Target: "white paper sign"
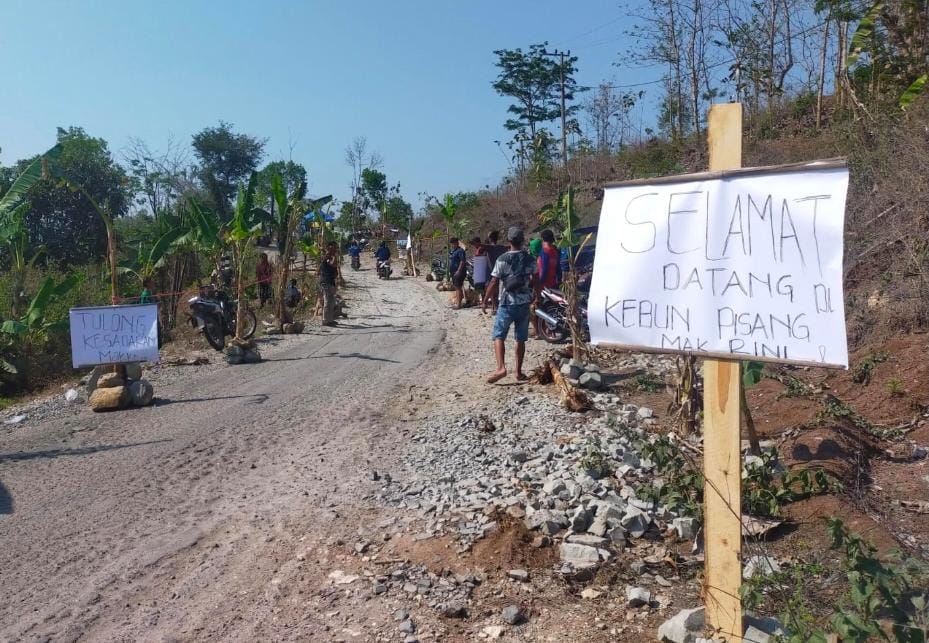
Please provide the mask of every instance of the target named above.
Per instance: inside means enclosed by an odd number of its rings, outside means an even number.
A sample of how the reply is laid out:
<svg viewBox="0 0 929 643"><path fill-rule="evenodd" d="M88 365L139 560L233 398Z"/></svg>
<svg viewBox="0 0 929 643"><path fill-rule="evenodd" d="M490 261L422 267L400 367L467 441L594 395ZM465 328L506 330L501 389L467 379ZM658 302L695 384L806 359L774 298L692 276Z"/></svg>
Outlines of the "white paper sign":
<svg viewBox="0 0 929 643"><path fill-rule="evenodd" d="M843 222L848 179L847 168L807 166L728 174L723 178L688 179L605 188L589 303L589 324L593 342L669 351L785 362L809 362L848 367L843 297Z"/></svg>
<svg viewBox="0 0 929 643"><path fill-rule="evenodd" d="M75 308L70 310L70 329L73 367L78 367L102 364L137 362L158 362L159 358L157 322L158 316L158 304L113 306L86 308Z"/></svg>

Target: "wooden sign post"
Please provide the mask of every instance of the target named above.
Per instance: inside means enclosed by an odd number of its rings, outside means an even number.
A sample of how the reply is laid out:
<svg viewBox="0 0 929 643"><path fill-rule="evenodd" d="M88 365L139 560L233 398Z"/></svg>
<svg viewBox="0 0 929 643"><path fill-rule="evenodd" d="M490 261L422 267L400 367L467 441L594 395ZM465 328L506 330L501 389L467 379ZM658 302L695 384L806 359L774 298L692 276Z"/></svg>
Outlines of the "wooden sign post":
<svg viewBox="0 0 929 643"><path fill-rule="evenodd" d="M705 565L704 598L707 628L724 636L729 643L742 642L741 579L741 506L740 363L734 359L704 359L704 515ZM709 171L717 171L741 168L742 112L740 103L711 105L708 119Z"/></svg>
<svg viewBox="0 0 929 643"><path fill-rule="evenodd" d="M712 105L708 119L709 172L634 180L605 185L597 242L611 251L596 253L588 310L592 343L611 348L704 357L704 509L705 571L704 598L707 629L730 643L742 642L741 577L741 360L847 368L848 358L844 334L836 331L845 327L842 280L844 213L849 171L841 159L759 168L741 168L742 109L739 104Z"/></svg>

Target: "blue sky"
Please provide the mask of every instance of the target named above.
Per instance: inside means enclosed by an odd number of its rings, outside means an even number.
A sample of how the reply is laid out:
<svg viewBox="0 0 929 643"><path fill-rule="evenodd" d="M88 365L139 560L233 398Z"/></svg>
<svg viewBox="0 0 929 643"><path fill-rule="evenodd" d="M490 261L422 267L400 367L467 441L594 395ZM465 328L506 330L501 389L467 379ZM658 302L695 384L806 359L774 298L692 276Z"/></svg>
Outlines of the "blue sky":
<svg viewBox="0 0 929 643"><path fill-rule="evenodd" d="M105 138L117 156L132 136L145 140L153 150L163 147L170 136L188 143L193 133L222 119L249 134L268 138L266 161L289 156L288 140L296 141L293 158L308 167L311 193L348 197L349 169L344 162L344 148L360 134L386 160L383 168L392 184L399 181L406 197L417 204L420 190L435 194L494 185L507 170L507 161L493 142L510 138L502 126L508 103L489 86L497 74L493 49L524 47L546 40L579 56L579 83L592 86L605 79L627 84L655 79L659 70L614 67L630 43L623 35L632 5L618 0L587 0L570 5L550 0L500 0L290 1L97 0L93 1L6 0L0 24L0 75L3 79L0 164L43 151L54 142L56 126L80 125L93 135Z"/></svg>

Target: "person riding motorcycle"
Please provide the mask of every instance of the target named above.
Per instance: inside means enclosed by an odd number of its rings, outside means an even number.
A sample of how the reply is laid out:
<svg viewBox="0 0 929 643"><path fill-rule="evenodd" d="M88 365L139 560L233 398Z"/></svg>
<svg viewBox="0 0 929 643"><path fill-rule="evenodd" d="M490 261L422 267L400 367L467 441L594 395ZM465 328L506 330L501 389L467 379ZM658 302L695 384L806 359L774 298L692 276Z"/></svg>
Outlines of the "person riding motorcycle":
<svg viewBox="0 0 929 643"><path fill-rule="evenodd" d="M376 257L378 262L382 262L386 261L390 259L391 255L389 248L386 241L382 240L379 244L379 246L376 252Z"/></svg>
<svg viewBox="0 0 929 643"><path fill-rule="evenodd" d="M353 240L349 248L349 252L351 259L351 264L352 268L357 270L360 266L360 262L361 248L358 243L357 240Z"/></svg>

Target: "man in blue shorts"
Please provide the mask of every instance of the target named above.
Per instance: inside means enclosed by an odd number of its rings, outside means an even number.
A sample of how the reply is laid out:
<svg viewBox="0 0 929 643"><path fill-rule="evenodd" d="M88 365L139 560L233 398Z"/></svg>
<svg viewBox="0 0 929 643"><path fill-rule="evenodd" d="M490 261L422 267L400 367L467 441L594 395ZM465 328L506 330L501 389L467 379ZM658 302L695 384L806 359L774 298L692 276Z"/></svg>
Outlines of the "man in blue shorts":
<svg viewBox="0 0 929 643"><path fill-rule="evenodd" d="M505 364L505 343L510 326L514 326L514 331L516 342L516 381L525 381L527 378L522 369L529 326L530 306L538 296L539 288L536 270L536 263L528 252L523 249L524 237L522 229L512 226L508 231L509 251L500 256L493 267L492 278L482 300L482 309L485 313L488 299L500 291L499 303L493 329L493 343L497 369L487 379L487 383L495 383L507 375Z"/></svg>

